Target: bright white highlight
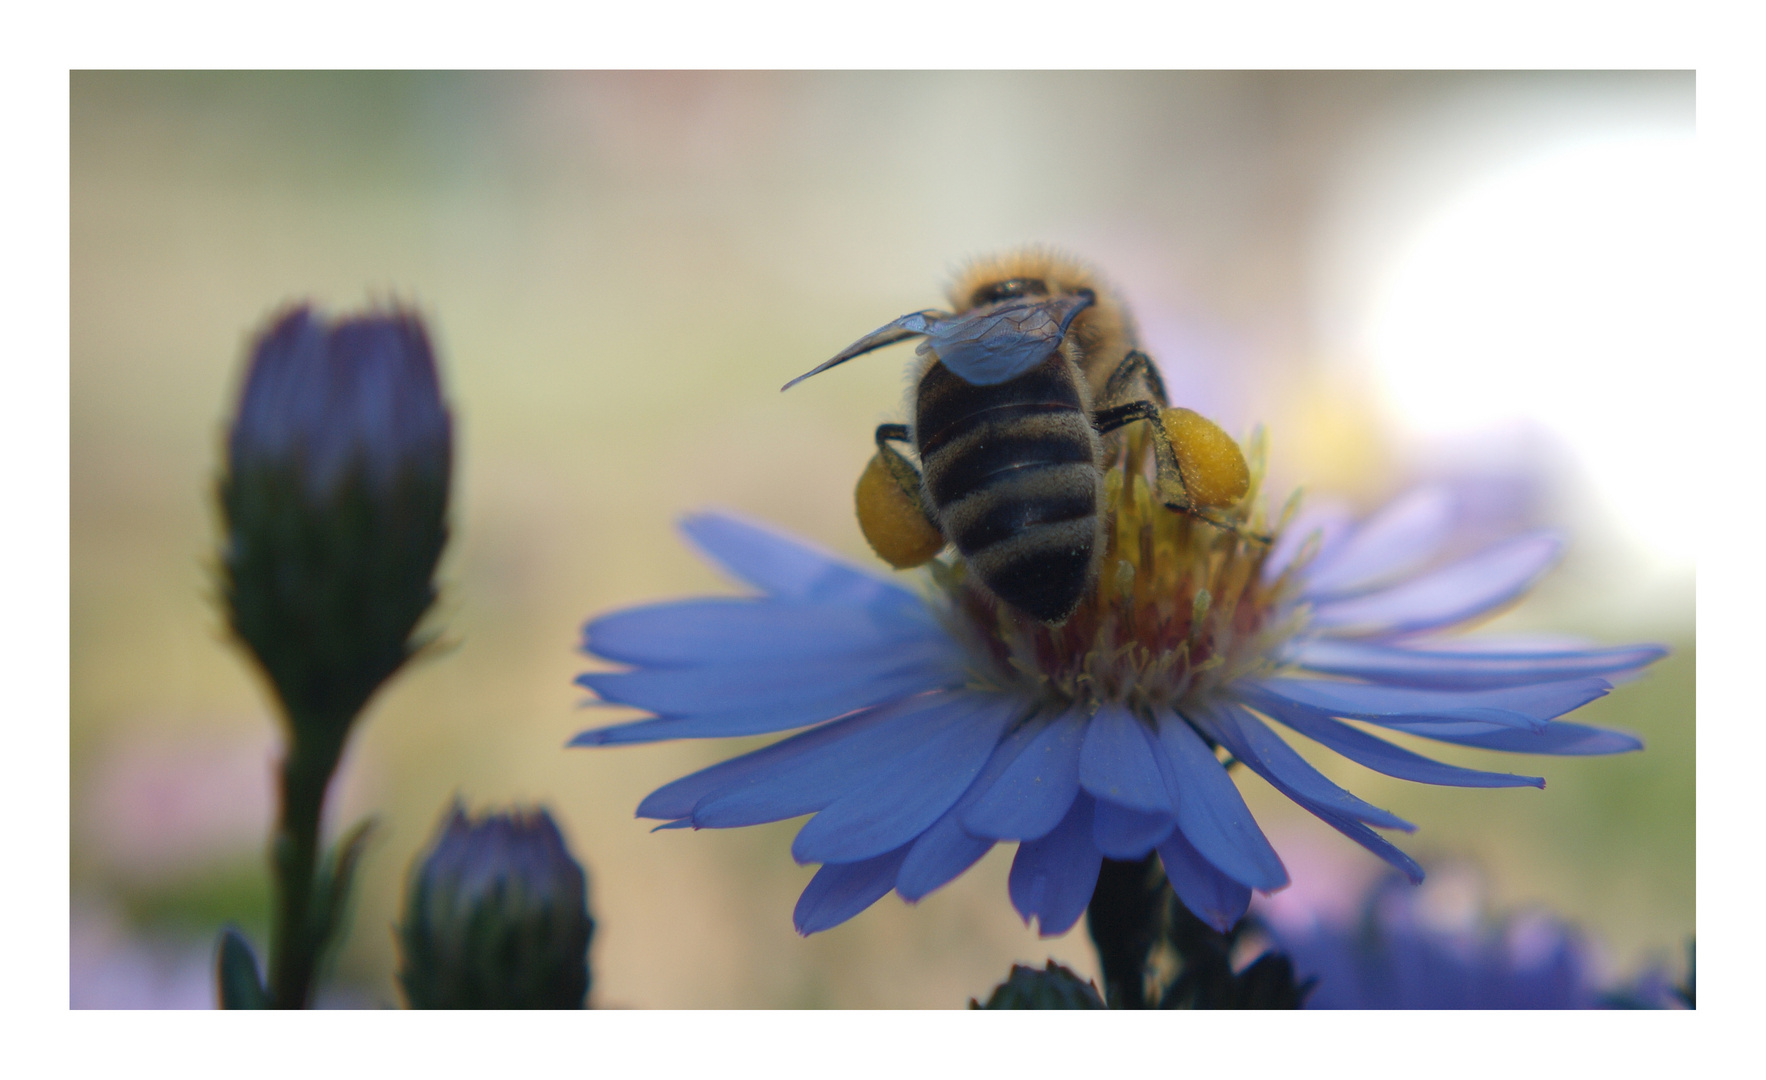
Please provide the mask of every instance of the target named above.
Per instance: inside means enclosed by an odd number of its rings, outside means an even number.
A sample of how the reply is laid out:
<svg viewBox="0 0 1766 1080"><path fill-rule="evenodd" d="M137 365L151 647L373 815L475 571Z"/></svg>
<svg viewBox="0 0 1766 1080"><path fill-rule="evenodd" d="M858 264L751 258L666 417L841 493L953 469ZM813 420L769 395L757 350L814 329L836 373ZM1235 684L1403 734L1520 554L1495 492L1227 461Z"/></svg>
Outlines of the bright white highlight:
<svg viewBox="0 0 1766 1080"><path fill-rule="evenodd" d="M1693 243L1693 150L1690 136L1637 135L1578 143L1523 162L1470 187L1415 233L1376 288L1365 343L1390 406L1413 436L1463 436L1517 420L1536 422L1556 433L1578 454L1615 520L1666 569L1691 569L1696 531L1675 524L1673 506L1693 497L1702 461L1691 403L1696 383Z"/></svg>

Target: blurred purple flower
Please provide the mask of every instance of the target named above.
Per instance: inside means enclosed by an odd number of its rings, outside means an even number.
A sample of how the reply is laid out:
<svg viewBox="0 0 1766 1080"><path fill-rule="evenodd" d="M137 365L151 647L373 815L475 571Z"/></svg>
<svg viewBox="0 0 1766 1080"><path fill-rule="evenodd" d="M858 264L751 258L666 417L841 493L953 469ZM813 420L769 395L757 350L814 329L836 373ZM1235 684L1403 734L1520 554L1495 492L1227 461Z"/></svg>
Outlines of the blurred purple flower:
<svg viewBox="0 0 1766 1080"><path fill-rule="evenodd" d="M189 928L172 926L147 927L130 925L112 906L76 892L72 902L70 922L70 1009L210 1010L216 1007L215 943L190 934ZM316 995L315 1009L362 1009L382 1007L371 992L359 986L332 983Z"/></svg>
<svg viewBox="0 0 1766 1080"><path fill-rule="evenodd" d="M213 1009L215 997L211 943L198 939L135 936L113 912L76 896L70 918L70 1008L80 1009Z"/></svg>
<svg viewBox="0 0 1766 1080"><path fill-rule="evenodd" d="M182 733L144 726L139 733L125 733L98 747L80 779L71 812L82 848L101 863L106 874L134 881L164 879L221 861L261 853L264 834L273 817L274 799L271 788L272 736L268 730L236 735L216 730Z"/></svg>
<svg viewBox="0 0 1766 1080"><path fill-rule="evenodd" d="M1140 492L1115 506L1116 570L1106 561L1092 607L1054 628L1009 619L964 590L959 566L942 572L930 601L759 526L720 514L688 518L682 529L707 555L763 595L689 600L618 611L586 625L584 651L632 669L584 674L577 681L608 703L645 709L652 717L581 733L572 744L600 746L811 729L666 785L641 802L637 814L677 827L737 827L813 814L792 845L798 862L823 864L798 901L794 924L805 935L843 923L893 889L911 903L957 877L999 841L1019 841L1008 890L1015 908L1047 936L1066 932L1088 907L1103 859L1140 860L1156 849L1178 898L1207 923L1224 930L1244 915L1252 891L1282 889L1290 877L1238 793L1221 752L1418 882L1422 868L1368 826L1413 830L1413 825L1348 793L1313 768L1268 726L1271 719L1371 769L1415 782L1474 787L1543 786L1543 779L1446 765L1397 746L1346 720L1481 749L1540 754L1609 754L1641 748L1634 736L1557 720L1664 654L1653 644L1611 648L1454 640L1439 635L1516 601L1555 563L1563 544L1550 533L1529 533L1441 563L1457 532L1451 498L1421 490L1359 524L1332 512L1299 515L1268 550L1151 509Z"/></svg>
<svg viewBox="0 0 1766 1080"><path fill-rule="evenodd" d="M1654 969L1620 990L1605 989L1598 980L1598 959L1589 941L1575 928L1551 916L1537 913L1487 922L1464 917L1451 926L1429 915L1425 895L1390 875L1367 892L1358 920L1351 924L1272 922L1273 944L1291 958L1299 981L1316 980L1304 1004L1311 1009L1593 1009L1621 1003L1628 1007L1674 1008L1671 989L1663 972Z"/></svg>

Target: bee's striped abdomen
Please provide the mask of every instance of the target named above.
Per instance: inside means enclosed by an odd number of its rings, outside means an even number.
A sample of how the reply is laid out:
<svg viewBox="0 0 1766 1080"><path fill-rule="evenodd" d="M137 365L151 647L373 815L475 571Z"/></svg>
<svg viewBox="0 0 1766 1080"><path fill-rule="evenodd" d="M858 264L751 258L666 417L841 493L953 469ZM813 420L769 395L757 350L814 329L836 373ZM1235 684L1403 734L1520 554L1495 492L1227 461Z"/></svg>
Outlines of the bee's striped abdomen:
<svg viewBox="0 0 1766 1080"><path fill-rule="evenodd" d="M935 363L919 382L915 436L924 471L925 490L944 534L955 543L977 576L1005 602L1037 618L1054 622L1068 615L1089 586L1099 549L1100 449L1076 368L1058 353L1020 377L994 386L974 386Z"/></svg>

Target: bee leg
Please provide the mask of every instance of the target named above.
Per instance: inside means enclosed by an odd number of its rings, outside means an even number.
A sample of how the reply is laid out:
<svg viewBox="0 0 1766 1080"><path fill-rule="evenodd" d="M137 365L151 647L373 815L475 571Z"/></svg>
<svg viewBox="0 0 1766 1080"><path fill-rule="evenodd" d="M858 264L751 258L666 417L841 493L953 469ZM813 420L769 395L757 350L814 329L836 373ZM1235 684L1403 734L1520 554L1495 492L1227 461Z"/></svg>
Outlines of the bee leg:
<svg viewBox="0 0 1766 1080"><path fill-rule="evenodd" d="M859 527L878 556L898 570L921 566L933 560L948 543L936 521L930 516L917 469L890 443L909 440L908 428L899 424L883 424L876 431L877 452L868 463L854 490L854 503Z"/></svg>
<svg viewBox="0 0 1766 1080"><path fill-rule="evenodd" d="M1127 353L1112 372L1098 397L1100 405L1113 407L1128 402L1150 399L1160 407L1166 406L1168 402L1162 380L1147 354L1137 349ZM1112 465L1126 452L1126 448L1113 441L1108 444L1106 461Z"/></svg>
<svg viewBox="0 0 1766 1080"><path fill-rule="evenodd" d="M882 424L876 429L875 436L879 456L893 479L917 510L936 528L936 522L923 498L921 476L916 467L889 443L894 442L911 442L908 426L901 424Z"/></svg>
<svg viewBox="0 0 1766 1080"><path fill-rule="evenodd" d="M1130 397L1134 379L1138 376L1142 380L1149 398L1162 408L1168 406L1169 400L1161 376L1147 354L1138 350L1132 350L1124 358L1107 380L1102 397L1106 403L1114 404Z"/></svg>
<svg viewBox="0 0 1766 1080"><path fill-rule="evenodd" d="M1093 425L1102 435L1137 421L1148 421L1153 427L1152 443L1156 461L1155 490L1162 504L1172 510L1184 513L1239 536L1263 544L1270 544L1272 537L1247 531L1242 525L1220 517L1193 503L1183 479L1182 470L1165 428L1160 405L1151 400L1142 399L1100 410L1093 415ZM1137 355L1145 363L1145 354L1131 353L1111 378L1112 385ZM1154 384L1162 392L1164 387Z"/></svg>
<svg viewBox="0 0 1766 1080"><path fill-rule="evenodd" d="M1160 406L1152 400L1141 399L1099 410L1093 415L1093 425L1102 436L1138 421L1148 421L1154 431L1152 441L1156 462L1156 491L1162 503L1172 509L1187 513L1197 513L1183 481L1180 466L1164 430ZM1115 382L1130 362L1126 360L1110 381Z"/></svg>

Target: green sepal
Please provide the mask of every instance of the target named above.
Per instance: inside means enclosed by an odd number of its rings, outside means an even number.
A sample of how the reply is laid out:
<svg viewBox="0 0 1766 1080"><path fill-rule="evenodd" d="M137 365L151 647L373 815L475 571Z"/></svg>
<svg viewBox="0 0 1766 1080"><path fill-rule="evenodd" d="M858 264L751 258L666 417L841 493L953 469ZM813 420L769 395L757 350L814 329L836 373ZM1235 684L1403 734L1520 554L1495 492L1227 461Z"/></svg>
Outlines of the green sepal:
<svg viewBox="0 0 1766 1080"><path fill-rule="evenodd" d="M249 943L236 927L228 926L222 930L218 943L216 967L217 1000L221 1009L266 1009L271 1007L270 998L261 978L256 957Z"/></svg>
<svg viewBox="0 0 1766 1080"><path fill-rule="evenodd" d="M1252 919L1244 919L1225 935L1201 922L1173 897L1169 939L1181 963L1180 973L1158 1000L1159 1009L1289 1010L1302 1008L1317 979L1298 981L1290 957L1275 951L1266 951L1243 970L1235 971L1230 957L1241 935L1252 926Z"/></svg>
<svg viewBox="0 0 1766 1080"><path fill-rule="evenodd" d="M347 914L355 870L375 828L376 822L370 817L360 822L341 839L328 849L316 873L312 931L315 953L323 957L340 944L347 925Z"/></svg>
<svg viewBox="0 0 1766 1080"><path fill-rule="evenodd" d="M1006 981L995 989L985 1005L971 997L970 1009L1105 1009L1105 1004L1094 983L1081 980L1076 973L1050 959L1042 971L1023 965L1014 965Z"/></svg>
<svg viewBox="0 0 1766 1080"><path fill-rule="evenodd" d="M1291 958L1283 954L1267 951L1236 977L1230 1007L1240 1009L1279 1010L1299 1009L1312 987L1312 981L1297 982Z"/></svg>
<svg viewBox="0 0 1766 1080"><path fill-rule="evenodd" d="M256 659L282 702L297 739L338 742L374 692L428 642L416 627L435 601L434 571L446 541L447 476L423 470L407 470L386 487L369 482L360 467L347 474L327 498L316 504L297 463L281 465L258 464L220 478L216 492L227 526L219 583L230 627Z"/></svg>

